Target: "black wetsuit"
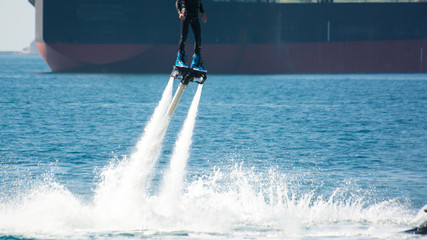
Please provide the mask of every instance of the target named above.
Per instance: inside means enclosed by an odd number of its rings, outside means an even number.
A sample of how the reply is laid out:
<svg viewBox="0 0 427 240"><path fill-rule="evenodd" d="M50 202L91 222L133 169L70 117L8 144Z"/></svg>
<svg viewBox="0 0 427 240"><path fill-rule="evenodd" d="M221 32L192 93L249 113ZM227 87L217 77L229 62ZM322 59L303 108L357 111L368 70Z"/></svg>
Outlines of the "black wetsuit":
<svg viewBox="0 0 427 240"><path fill-rule="evenodd" d="M188 34L189 28L190 24L194 35L195 41L194 51L196 55L200 55L202 45L201 44L201 28L198 16L198 12L204 13L204 11L201 0L176 0L176 8L179 15L186 10L186 16L185 20L181 21L181 35L179 45L179 51L182 52L184 51Z"/></svg>

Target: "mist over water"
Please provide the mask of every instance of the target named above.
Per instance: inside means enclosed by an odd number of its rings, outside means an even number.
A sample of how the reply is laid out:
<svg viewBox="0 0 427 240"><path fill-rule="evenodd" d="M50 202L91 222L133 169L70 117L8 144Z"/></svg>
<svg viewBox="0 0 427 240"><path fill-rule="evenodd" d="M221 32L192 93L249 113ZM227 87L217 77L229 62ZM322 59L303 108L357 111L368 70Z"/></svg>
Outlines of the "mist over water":
<svg viewBox="0 0 427 240"><path fill-rule="evenodd" d="M405 225L414 221L414 213L396 200L387 200L380 202L368 202L363 194L353 194L346 186L339 188L330 196L317 195L313 192L303 194L290 190L287 176L273 169L262 175L237 163L229 170L215 169L210 173L185 184L181 195L176 198L161 199L166 195L142 195L136 203L123 198L120 204L111 203L110 198L118 197L108 195L96 196L92 203L82 200L51 179L46 179L36 187L9 202L3 202L0 206L0 223L2 235L9 235L47 239L69 238L74 239L106 237L104 234L111 237L122 234L128 234L132 236L163 237L173 236L178 239L182 234L200 238L220 236L228 238L238 238L244 236L275 238L317 238L361 236L372 239L409 239L410 236L395 233L404 229ZM134 199L142 194L135 192L136 196L126 195Z"/></svg>
<svg viewBox="0 0 427 240"><path fill-rule="evenodd" d="M427 112L427 75L344 75L212 76L203 86L189 85L172 120L163 121L173 93L173 81L162 75L43 74L31 72L12 73L0 68L0 167L0 238L31 239L325 239L424 239L420 237L399 233L426 220L426 188L427 126L425 120ZM10 57L5 62L19 61L40 70L39 59Z"/></svg>

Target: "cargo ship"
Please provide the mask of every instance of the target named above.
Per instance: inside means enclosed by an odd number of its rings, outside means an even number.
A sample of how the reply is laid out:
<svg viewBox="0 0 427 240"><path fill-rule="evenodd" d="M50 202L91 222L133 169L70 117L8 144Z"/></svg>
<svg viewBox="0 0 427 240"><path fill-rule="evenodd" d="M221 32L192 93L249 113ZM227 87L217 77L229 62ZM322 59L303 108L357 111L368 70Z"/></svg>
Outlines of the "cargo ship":
<svg viewBox="0 0 427 240"><path fill-rule="evenodd" d="M341 73L427 73L427 2L386 2L341 3L329 1L316 3L285 3L277 1L257 0L203 0L204 8L207 14L208 22L202 25L202 54L205 66L210 73L227 74ZM41 55L53 72L107 72L130 73L165 73L170 71L176 57L180 31L180 24L175 7L175 0L28 0L35 6L36 16L36 45ZM193 53L192 34L190 30L186 51L189 59Z"/></svg>

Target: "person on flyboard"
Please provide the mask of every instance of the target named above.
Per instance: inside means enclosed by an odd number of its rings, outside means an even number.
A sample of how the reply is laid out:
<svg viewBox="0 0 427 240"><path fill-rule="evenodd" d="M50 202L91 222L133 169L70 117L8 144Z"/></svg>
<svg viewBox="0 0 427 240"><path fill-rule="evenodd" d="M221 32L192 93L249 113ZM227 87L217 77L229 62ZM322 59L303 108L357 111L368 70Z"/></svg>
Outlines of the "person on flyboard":
<svg viewBox="0 0 427 240"><path fill-rule="evenodd" d="M188 34L190 24L191 26L195 40L194 53L192 61L190 68L198 71L207 72L207 70L202 66L201 51L201 28L199 20L199 10L201 13L201 17L204 23L208 22L203 8L201 0L176 0L176 8L178 12L179 18L181 21L181 33L179 45L179 49L175 65L181 67L188 68L185 62L185 49L186 41Z"/></svg>

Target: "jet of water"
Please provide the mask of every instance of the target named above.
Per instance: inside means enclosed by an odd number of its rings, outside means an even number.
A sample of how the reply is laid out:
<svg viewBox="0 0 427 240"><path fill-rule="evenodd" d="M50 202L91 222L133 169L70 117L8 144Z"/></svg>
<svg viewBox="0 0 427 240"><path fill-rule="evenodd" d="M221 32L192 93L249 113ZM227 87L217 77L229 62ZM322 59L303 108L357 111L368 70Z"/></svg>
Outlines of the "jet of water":
<svg viewBox="0 0 427 240"><path fill-rule="evenodd" d="M160 155L162 146L162 142L169 123L169 119L165 118L166 112L171 101L173 84L173 77L171 77L162 95L162 97L151 118L148 122L145 128L142 136L136 145L134 152L127 158L122 160L115 166L109 166L102 171L101 182L95 192L95 204L101 209L109 209L110 213L105 217L117 217L119 220L121 215L126 216L134 214L134 209L144 201L145 197L145 188L147 183L147 179L152 172L155 165Z"/></svg>
<svg viewBox="0 0 427 240"><path fill-rule="evenodd" d="M177 139L171 159L169 168L164 177L163 184L159 197L162 208L162 214L170 214L182 188L183 180L185 173L185 169L189 155L189 151L192 143L192 139L195 122L197 115L199 102L200 100L203 85L199 85L187 115L186 119Z"/></svg>

